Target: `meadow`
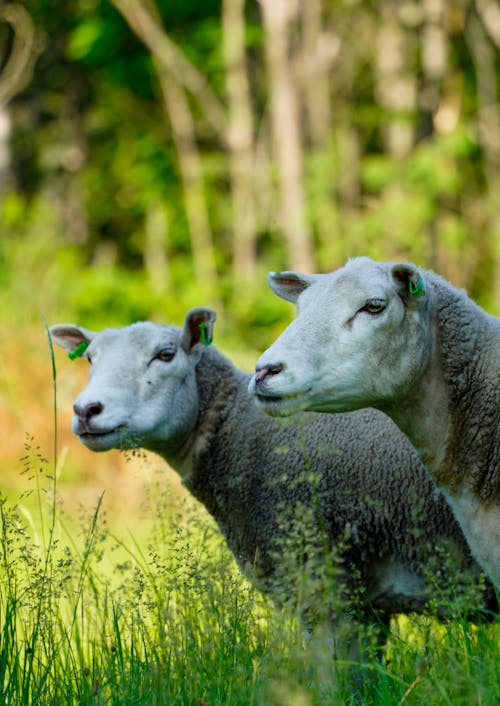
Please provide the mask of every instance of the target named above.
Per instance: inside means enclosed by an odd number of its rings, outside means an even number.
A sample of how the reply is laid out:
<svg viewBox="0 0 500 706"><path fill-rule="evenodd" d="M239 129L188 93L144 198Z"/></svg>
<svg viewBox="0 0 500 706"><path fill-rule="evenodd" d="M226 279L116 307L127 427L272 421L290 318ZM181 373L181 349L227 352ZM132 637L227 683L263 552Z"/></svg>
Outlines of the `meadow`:
<svg viewBox="0 0 500 706"><path fill-rule="evenodd" d="M410 260L439 272L493 314L500 314L500 243L497 193L500 189L500 41L495 1L298 0L73 0L0 3L0 295L0 702L7 705L330 706L353 704L396 706L498 706L500 702L500 623L472 624L461 604L449 604L451 620L438 622L432 603L427 614L393 619L384 658L357 665L333 652L326 624L308 636L293 606L277 607L242 576L213 521L160 459L146 454L91 454L70 432L71 406L86 377L86 364L49 349L44 325L72 321L94 330L145 319L180 324L190 306L212 306L217 310L216 345L246 371L288 323L293 307L270 294L265 284L268 270L331 271L356 254L392 261Z"/></svg>
<svg viewBox="0 0 500 706"><path fill-rule="evenodd" d="M241 575L216 526L204 509L181 488L177 478L159 458L142 453L90 455L69 434L69 401L85 372L52 359L47 351L42 386L43 424L39 424L40 439L26 432L20 447L16 482L2 496L0 508L0 688L4 704L128 704L204 706L319 706L362 703L367 705L436 704L493 706L500 702L500 624L471 624L458 607L450 606L451 621L438 622L431 606L427 615L394 619L383 660L369 659L357 665L342 657L334 657L328 627L320 624L311 636L306 633L294 607L277 607ZM93 467L92 475L80 473L85 461Z"/></svg>

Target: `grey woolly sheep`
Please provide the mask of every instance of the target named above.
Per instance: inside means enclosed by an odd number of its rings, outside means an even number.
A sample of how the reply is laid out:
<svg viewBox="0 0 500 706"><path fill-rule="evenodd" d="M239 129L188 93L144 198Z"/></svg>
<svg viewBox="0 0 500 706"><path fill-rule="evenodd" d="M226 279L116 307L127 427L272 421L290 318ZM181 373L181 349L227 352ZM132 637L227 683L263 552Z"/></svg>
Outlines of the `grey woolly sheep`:
<svg viewBox="0 0 500 706"><path fill-rule="evenodd" d="M409 263L397 264L375 262L367 258L355 258L338 271L325 275L302 275L293 272L271 273L269 281L271 287L279 296L297 303L297 317L259 360L250 386L263 410L273 415L285 416L300 410L328 412L346 412L366 407L377 408L391 417L414 445L436 484L443 492L461 526L474 557L500 588L500 320L489 314L439 276Z"/></svg>
<svg viewBox="0 0 500 706"><path fill-rule="evenodd" d="M250 575L256 574L260 586L293 601L295 590L285 567L285 545L296 532L300 544L301 521L310 518L309 532L318 553L337 544L337 569L348 611L363 619L387 622L392 614L423 610L428 599L427 567L437 545L452 548L456 565L475 577L478 571L459 528L442 497L435 490L418 458L394 424L381 413L369 409L350 415L301 415L292 421L272 419L262 412L247 393L250 376L239 370L216 349L203 346L211 340L215 314L208 308L189 310L183 329L146 322L95 333L72 324L51 326L51 339L70 352L76 349L90 362L90 382L74 403L73 432L92 451L141 447L160 454L181 476L186 487L214 516L239 564ZM311 617L322 612L321 599L313 596L306 607ZM314 547L301 547L301 562L308 562Z"/></svg>

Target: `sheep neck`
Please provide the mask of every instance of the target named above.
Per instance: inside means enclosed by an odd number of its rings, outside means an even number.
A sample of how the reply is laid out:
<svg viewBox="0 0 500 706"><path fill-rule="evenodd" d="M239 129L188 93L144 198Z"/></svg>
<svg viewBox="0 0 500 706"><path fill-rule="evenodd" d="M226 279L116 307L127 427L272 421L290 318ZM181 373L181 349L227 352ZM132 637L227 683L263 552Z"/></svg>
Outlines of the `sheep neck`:
<svg viewBox="0 0 500 706"><path fill-rule="evenodd" d="M436 313L439 342L444 378L449 394L449 405L451 420L444 470L448 477L457 474L462 480L462 485L481 502L488 504L500 503L500 476L498 462L494 457L495 449L498 455L500 416L500 378L499 374L500 352L500 331L498 321L489 316L465 295L439 279L436 284L437 300Z"/></svg>
<svg viewBox="0 0 500 706"><path fill-rule="evenodd" d="M416 449L421 459L430 472L435 483L441 487L447 484L447 479L442 477L442 468L446 455L447 441L452 420L450 413L448 391L443 379L441 363L439 359L431 354L427 366L420 379L408 390L403 398L383 405L379 408L390 416L408 438Z"/></svg>
<svg viewBox="0 0 500 706"><path fill-rule="evenodd" d="M456 290L436 276L432 281L433 317L431 348L428 365L422 376L413 386L401 404L391 406L385 410L406 434L418 451L436 483L452 495L466 490L479 500L488 503L500 501L500 475L498 465L493 456L499 445L499 362L498 325L496 325L496 342L490 321L494 321L461 292Z"/></svg>
<svg viewBox="0 0 500 706"><path fill-rule="evenodd" d="M218 494L219 487L225 486L222 475L234 473L234 469L228 468L223 458L230 420L235 416L242 390L246 391L246 376L215 349L205 350L196 369L197 385L199 397L199 408L198 417L186 444L187 452L187 466L185 463L184 483L191 493L197 497L217 519L224 508ZM243 484L237 490L242 502Z"/></svg>

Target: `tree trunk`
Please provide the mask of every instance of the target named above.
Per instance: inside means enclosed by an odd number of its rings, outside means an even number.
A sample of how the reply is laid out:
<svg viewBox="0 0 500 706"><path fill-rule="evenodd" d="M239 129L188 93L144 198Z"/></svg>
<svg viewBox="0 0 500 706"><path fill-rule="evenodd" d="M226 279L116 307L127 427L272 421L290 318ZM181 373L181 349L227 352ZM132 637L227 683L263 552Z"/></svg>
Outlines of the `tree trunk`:
<svg viewBox="0 0 500 706"><path fill-rule="evenodd" d="M376 62L376 91L379 103L387 112L387 121L384 131L384 135L387 151L392 158L399 160L409 155L413 146L414 138L414 128L409 118L416 109L416 85L415 78L408 66L408 51L406 34L397 17L397 5L390 0L384 0L381 6L381 22L378 36Z"/></svg>
<svg viewBox="0 0 500 706"><path fill-rule="evenodd" d="M153 2L149 2L138 0L110 0L115 7L123 16L133 31L145 45L157 61L159 66L163 67L182 85L190 92L198 103L202 114L223 143L227 134L225 109L211 89L206 79L187 58L180 48L171 40L161 24L159 13Z"/></svg>
<svg viewBox="0 0 500 706"><path fill-rule="evenodd" d="M488 248L492 258L493 301L497 306L500 299L500 208L498 199L500 191L500 117L499 98L495 60L495 53L483 31L481 25L475 16L470 16L466 27L466 37L472 56L476 75L478 108L477 126L478 138L484 154L484 170L487 187L487 219L486 228L490 244Z"/></svg>
<svg viewBox="0 0 500 706"><path fill-rule="evenodd" d="M34 65L41 50L41 43L38 39L32 19L22 4L6 3L0 10L0 23L5 22L12 28L13 36L9 56L0 58L2 69L0 76L0 196L4 190L8 177L11 160L10 155L10 143L11 119L7 106L11 99L24 88L31 78Z"/></svg>
<svg viewBox="0 0 500 706"><path fill-rule="evenodd" d="M193 264L197 280L212 290L217 280L214 249L204 190L202 163L196 140L194 121L182 85L191 92L199 104L203 114L223 142L226 138L226 118L224 110L205 78L188 60L183 53L168 36L161 23L160 15L153 0L110 0L124 17L132 29L152 54L161 85L165 108L170 120L183 185L184 205L190 233Z"/></svg>
<svg viewBox="0 0 500 706"><path fill-rule="evenodd" d="M376 93L379 103L385 111L385 118L382 133L389 159L395 164L401 163L410 155L414 142L414 128L412 117L416 110L416 79L409 66L409 54L408 37L398 17L398 0L383 0L380 11L381 19L377 42L376 67ZM400 206L407 197L399 180L393 178L385 188L383 193L384 209L389 215L385 227L384 240L386 253L397 252L400 240L400 234L404 228L404 218Z"/></svg>
<svg viewBox="0 0 500 706"><path fill-rule="evenodd" d="M256 256L256 212L257 206L254 189L255 153L254 144L252 110L245 55L245 19L244 10L245 0L223 0L223 46L229 114L228 137L231 189L232 197L233 253L233 277L235 282L245 282L250 285L255 282Z"/></svg>
<svg viewBox="0 0 500 706"><path fill-rule="evenodd" d="M447 66L447 37L445 27L445 11L444 0L423 0L422 5L424 22L421 34L421 58L423 77L419 100L422 109L429 117L430 131L440 133L448 131L443 119L442 106L442 86ZM448 263L442 261L439 238L439 213L429 225L428 230L429 247L430 252L428 265L435 268L439 271L446 271Z"/></svg>
<svg viewBox="0 0 500 706"><path fill-rule="evenodd" d="M271 128L279 189L282 225L288 252L288 266L306 272L314 271L313 247L311 234L307 226L303 180L303 161L302 146L296 90L290 63L288 33L291 22L296 18L298 10L297 3L292 0L260 0L266 34L266 55L268 72Z"/></svg>
<svg viewBox="0 0 500 706"><path fill-rule="evenodd" d="M146 215L145 230L145 239L143 251L144 255L144 263L145 267L153 293L157 295L162 295L167 292L170 281L170 277L167 254L168 226L168 217L166 209L161 203L153 203L148 206Z"/></svg>
<svg viewBox="0 0 500 706"><path fill-rule="evenodd" d="M184 204L190 232L193 262L196 277L199 283L213 287L217 280L213 242L204 190L202 163L196 141L193 120L185 94L172 77L161 67L157 66L166 109L172 128L183 186Z"/></svg>
<svg viewBox="0 0 500 706"><path fill-rule="evenodd" d="M332 129L332 118L330 76L332 67L340 52L340 39L330 31L325 29L322 0L306 0L301 3L302 37L301 48L298 58L302 89L304 93L307 122L307 129L308 137L314 149L321 149L330 141Z"/></svg>

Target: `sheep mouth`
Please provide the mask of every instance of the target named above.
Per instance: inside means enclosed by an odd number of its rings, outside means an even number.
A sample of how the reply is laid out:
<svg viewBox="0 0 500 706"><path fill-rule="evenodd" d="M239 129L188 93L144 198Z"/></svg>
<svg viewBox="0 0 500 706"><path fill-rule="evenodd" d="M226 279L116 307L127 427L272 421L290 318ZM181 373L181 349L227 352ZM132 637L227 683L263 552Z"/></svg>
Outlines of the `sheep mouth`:
<svg viewBox="0 0 500 706"><path fill-rule="evenodd" d="M87 430L80 433L77 435L82 439L96 439L108 437L112 435L118 434L120 427L116 429L112 429L107 431L89 431Z"/></svg>
<svg viewBox="0 0 500 706"><path fill-rule="evenodd" d="M275 395L256 393L255 396L258 404L261 409L271 416L288 416L302 410L307 409L307 400L310 390L306 390L297 393L285 395Z"/></svg>
<svg viewBox="0 0 500 706"><path fill-rule="evenodd" d="M126 432L126 425L121 425L115 428L107 430L99 430L87 429L78 433L79 440L87 447L93 450L108 450L112 448L131 448L131 443Z"/></svg>

